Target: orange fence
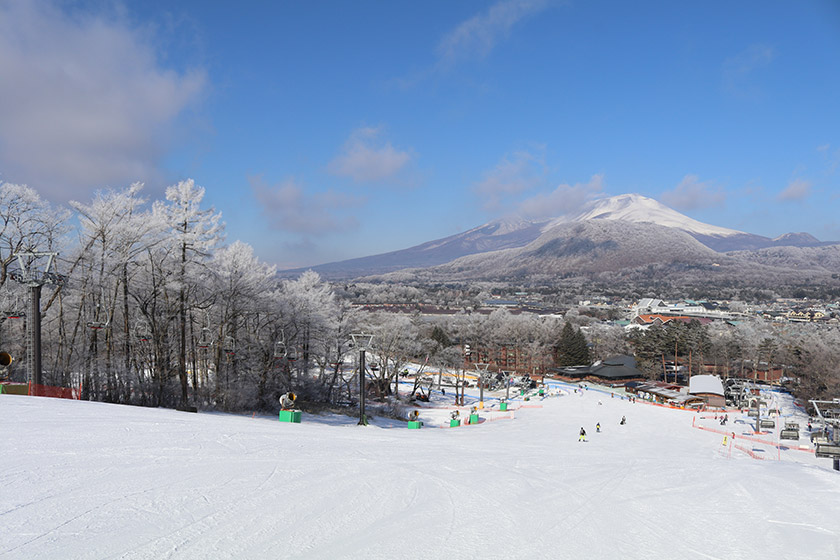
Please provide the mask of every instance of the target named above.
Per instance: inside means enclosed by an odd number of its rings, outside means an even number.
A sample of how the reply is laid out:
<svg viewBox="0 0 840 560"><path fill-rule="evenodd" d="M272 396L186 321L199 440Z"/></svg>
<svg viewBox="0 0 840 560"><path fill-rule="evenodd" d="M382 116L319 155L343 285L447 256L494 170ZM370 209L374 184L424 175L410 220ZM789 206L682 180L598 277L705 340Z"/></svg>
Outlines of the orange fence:
<svg viewBox="0 0 840 560"><path fill-rule="evenodd" d="M754 459L763 460L766 458L762 456L757 454L751 450L749 449L736 444L732 445L737 449L747 454Z"/></svg>
<svg viewBox="0 0 840 560"><path fill-rule="evenodd" d="M58 387L31 383L26 384L24 383L8 383L0 384L0 393L36 396L80 400L81 396L81 385L75 388Z"/></svg>
<svg viewBox="0 0 840 560"><path fill-rule="evenodd" d="M81 385L76 388L57 387L30 383L29 386L29 396L35 396L70 399L80 400L81 396Z"/></svg>
<svg viewBox="0 0 840 560"><path fill-rule="evenodd" d="M743 440L750 441L754 443L760 443L764 445L768 445L777 449L794 449L798 451L804 451L807 453L814 453L813 448L806 446L780 443L742 434L737 434L731 431L726 431L699 425L695 423L696 417L691 420L691 426L699 430L703 430L707 432L711 432L735 439L736 438Z"/></svg>

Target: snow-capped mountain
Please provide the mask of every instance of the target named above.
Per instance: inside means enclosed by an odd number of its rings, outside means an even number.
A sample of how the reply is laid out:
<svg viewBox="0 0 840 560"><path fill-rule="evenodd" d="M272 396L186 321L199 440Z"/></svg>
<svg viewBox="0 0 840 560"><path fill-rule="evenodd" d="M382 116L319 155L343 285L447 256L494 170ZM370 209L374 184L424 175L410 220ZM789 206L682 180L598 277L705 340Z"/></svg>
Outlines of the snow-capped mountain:
<svg viewBox="0 0 840 560"><path fill-rule="evenodd" d="M698 241L686 232L648 222L637 223L621 220L591 220L562 221L546 229L542 235L526 246L487 253L469 255L432 269L429 274L463 280L474 278L501 280L508 278L527 278L545 281L571 273L578 275L596 274L651 265L687 263L710 270L717 264L728 259Z"/></svg>
<svg viewBox="0 0 840 560"><path fill-rule="evenodd" d="M383 274L403 269L436 267L466 257L472 257L463 262L477 264L481 255L487 255L498 264L503 251L525 250L519 255L518 274L526 274L525 260L536 268L541 257L561 258L551 267L558 270L573 262L556 252L562 248L578 252L576 263L582 264L595 255L585 255L584 247L598 247L603 258L605 248L612 248L607 259L583 268L605 270L607 260L614 266L624 263L649 263L679 260L679 256L672 254L675 230L679 233L686 261L703 254L703 261L720 260L715 254L780 247L816 247L828 245L805 233L787 234L773 239L697 221L674 210L651 198L636 194L624 194L593 201L577 213L548 220L536 221L513 217L496 220L459 234L421 244L408 249L311 267L327 279L342 279ZM570 226L601 223L605 227L577 229ZM606 224L628 224L634 227L606 227ZM610 235L622 236L631 234L631 239L622 238L608 239ZM504 275L504 270L488 264L496 273ZM298 269L283 273L292 276L303 270ZM697 244L690 244L685 238L692 238ZM574 235L582 235L576 241Z"/></svg>
<svg viewBox="0 0 840 560"><path fill-rule="evenodd" d="M768 247L789 244L799 246L812 246L800 238L788 240L783 235L777 241L769 238L732 229L708 224L695 220L676 211L651 198L636 194L624 194L593 201L580 213L570 218L560 218L553 221L550 225L556 225L567 221L580 222L591 220L611 220L638 223L651 223L680 230L687 233L708 247L719 252L725 252L743 250L755 250ZM814 242L819 243L816 239L812 238Z"/></svg>
<svg viewBox="0 0 840 560"><path fill-rule="evenodd" d="M712 236L724 236L745 235L739 231L707 224L695 220L678 212L651 198L636 194L624 194L594 201L583 211L569 220L577 222L592 220L614 220L638 223L652 223L662 226L679 229L690 234ZM566 220L562 219L553 221L551 226Z"/></svg>

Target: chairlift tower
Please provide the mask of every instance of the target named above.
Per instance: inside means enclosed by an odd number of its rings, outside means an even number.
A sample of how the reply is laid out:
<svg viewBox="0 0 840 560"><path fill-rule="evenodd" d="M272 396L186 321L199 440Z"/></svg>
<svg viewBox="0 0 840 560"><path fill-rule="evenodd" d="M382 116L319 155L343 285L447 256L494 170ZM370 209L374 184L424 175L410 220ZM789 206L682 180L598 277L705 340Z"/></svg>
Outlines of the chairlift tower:
<svg viewBox="0 0 840 560"><path fill-rule="evenodd" d="M506 398L505 396L506 401L510 399L510 385L511 371L504 371L502 372L504 380L504 381L506 388Z"/></svg>
<svg viewBox="0 0 840 560"><path fill-rule="evenodd" d="M484 408L484 403L483 396L487 373L488 373L489 363L476 363L475 366L478 373L479 381L480 393L479 408L482 409Z"/></svg>
<svg viewBox="0 0 840 560"><path fill-rule="evenodd" d="M27 286L29 290L29 309L27 326L28 334L27 356L28 360L28 381L36 385L42 385L41 326L40 295L42 286L47 284L60 285L66 281L64 277L51 271L53 262L58 253L54 252L23 252L13 254L18 260L20 271L11 274L12 279ZM46 263L42 271L36 270L35 263L46 256Z"/></svg>
<svg viewBox="0 0 840 560"><path fill-rule="evenodd" d="M840 471L840 418L836 417L836 411L840 406L840 398L836 398L831 401L819 400L810 400L818 416L823 422L825 426L832 425L832 440L824 439L816 443L815 455L819 458L829 458L833 459L833 467L835 471ZM820 404L825 405L834 405L838 408L830 409L824 405L824 411L820 409Z"/></svg>
<svg viewBox="0 0 840 560"><path fill-rule="evenodd" d="M368 426L368 422L365 407L366 388L365 383L365 357L366 351L371 347L374 336L372 334L360 333L355 333L351 335L354 346L359 349L359 393L360 417L358 425Z"/></svg>

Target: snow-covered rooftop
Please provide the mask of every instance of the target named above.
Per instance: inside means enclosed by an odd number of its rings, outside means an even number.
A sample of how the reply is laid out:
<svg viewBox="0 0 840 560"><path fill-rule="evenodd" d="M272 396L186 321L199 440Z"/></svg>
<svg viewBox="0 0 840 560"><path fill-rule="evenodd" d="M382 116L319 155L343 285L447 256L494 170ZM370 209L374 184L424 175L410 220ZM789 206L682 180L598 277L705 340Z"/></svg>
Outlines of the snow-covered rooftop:
<svg viewBox="0 0 840 560"><path fill-rule="evenodd" d="M722 381L718 376L710 375L697 375L691 377L689 385L689 394L711 394L724 396L724 391Z"/></svg>

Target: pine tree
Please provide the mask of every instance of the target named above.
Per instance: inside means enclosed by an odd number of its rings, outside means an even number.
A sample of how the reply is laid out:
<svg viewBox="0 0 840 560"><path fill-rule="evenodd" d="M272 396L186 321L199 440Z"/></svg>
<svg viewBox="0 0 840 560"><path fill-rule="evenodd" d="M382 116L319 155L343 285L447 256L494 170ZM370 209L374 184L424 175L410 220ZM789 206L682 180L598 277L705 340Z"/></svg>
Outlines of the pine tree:
<svg viewBox="0 0 840 560"><path fill-rule="evenodd" d="M589 365L591 362L590 351L585 337L581 330L574 327L570 322L566 322L562 331L556 347L556 363L559 367L583 365Z"/></svg>

